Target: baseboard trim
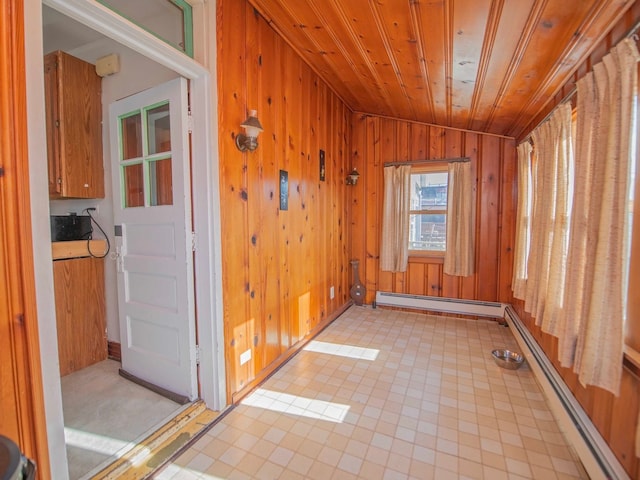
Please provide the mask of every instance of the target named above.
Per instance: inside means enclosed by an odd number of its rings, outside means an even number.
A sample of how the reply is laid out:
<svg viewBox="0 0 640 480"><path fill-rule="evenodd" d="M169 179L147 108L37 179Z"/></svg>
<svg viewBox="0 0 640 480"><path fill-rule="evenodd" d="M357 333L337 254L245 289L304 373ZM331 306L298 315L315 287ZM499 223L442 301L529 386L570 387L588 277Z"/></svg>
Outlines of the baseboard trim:
<svg viewBox="0 0 640 480"><path fill-rule="evenodd" d="M121 356L121 344L118 342L112 341L108 341L107 345L108 347L108 358L109 358L116 361L121 362L122 357Z"/></svg>

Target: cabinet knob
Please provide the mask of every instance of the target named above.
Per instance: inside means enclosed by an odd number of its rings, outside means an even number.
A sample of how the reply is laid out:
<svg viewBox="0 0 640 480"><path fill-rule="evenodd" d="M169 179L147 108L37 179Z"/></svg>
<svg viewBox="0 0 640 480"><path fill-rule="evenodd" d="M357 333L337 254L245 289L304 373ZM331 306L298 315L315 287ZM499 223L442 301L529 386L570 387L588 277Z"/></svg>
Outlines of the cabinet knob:
<svg viewBox="0 0 640 480"><path fill-rule="evenodd" d="M86 184L85 182L84 187L85 188L89 188L89 184Z"/></svg>

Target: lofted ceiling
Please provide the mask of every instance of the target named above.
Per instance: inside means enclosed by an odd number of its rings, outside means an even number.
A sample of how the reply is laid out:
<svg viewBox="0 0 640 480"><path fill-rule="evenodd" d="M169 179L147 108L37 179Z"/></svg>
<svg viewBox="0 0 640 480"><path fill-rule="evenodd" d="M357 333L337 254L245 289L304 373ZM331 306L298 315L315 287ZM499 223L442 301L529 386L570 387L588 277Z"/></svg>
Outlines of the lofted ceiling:
<svg viewBox="0 0 640 480"><path fill-rule="evenodd" d="M527 135L531 122L542 114L549 101L569 79L610 27L632 4L634 0L249 0L254 7L331 86L354 111L515 137Z"/></svg>

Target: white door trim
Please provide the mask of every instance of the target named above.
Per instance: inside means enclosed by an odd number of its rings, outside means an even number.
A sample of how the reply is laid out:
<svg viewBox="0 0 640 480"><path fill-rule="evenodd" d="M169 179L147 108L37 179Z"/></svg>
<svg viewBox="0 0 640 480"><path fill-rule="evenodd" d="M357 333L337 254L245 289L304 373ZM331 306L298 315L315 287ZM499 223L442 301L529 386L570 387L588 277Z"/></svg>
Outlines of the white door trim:
<svg viewBox="0 0 640 480"><path fill-rule="evenodd" d="M200 377L203 399L210 408L218 410L226 406L226 391L223 344L222 276L218 163L217 127L217 116L212 114L217 96L216 76L211 74L205 67L136 25L127 21L96 1L88 0L42 0L45 4L97 31L191 80L192 104L194 130L192 139L193 151L192 179L193 183L194 223L197 243L195 261L196 291L198 319L198 335L200 347ZM215 41L215 35L211 35L207 42Z"/></svg>
<svg viewBox="0 0 640 480"><path fill-rule="evenodd" d="M193 144L194 159L192 167L193 189L194 227L197 233L197 248L195 260L198 330L201 363L200 368L202 398L210 408L218 410L226 406L226 393L223 332L222 275L217 128L217 87L215 70L211 72L198 63L92 0L25 0L25 58L27 74L27 96L30 169L30 193L32 205L32 226L34 233L34 258L37 282L36 288L43 377L45 393L45 406L52 471L55 478L65 479L67 470L64 442L60 381L57 365L57 346L48 339L55 334L55 316L51 267L49 227L42 219L49 215L46 171L41 169L42 158L46 158L42 64L42 2L47 5L95 29L112 39L190 79L193 97L198 99L191 108L194 121ZM216 68L215 21L207 37L196 40L207 44L207 63ZM211 18L215 19L216 0L209 0L206 5Z"/></svg>
<svg viewBox="0 0 640 480"><path fill-rule="evenodd" d="M215 71L210 72L203 66L91 0L43 0L47 5L98 30L105 35L121 43L190 79L194 97L199 99L193 106L194 130L193 134L194 160L192 168L194 225L198 233L198 248L195 261L199 340L201 345L200 364L202 398L210 408L218 410L226 406L226 397L222 295L222 267L220 229L220 211L218 157L217 81ZM56 337L56 328L49 226L43 219L49 217L49 200L46 169L42 169L42 159L47 156L44 119L44 79L42 73L42 0L24 0L25 54L30 175L31 223L33 234L33 250L45 410L52 476L61 480L68 478L65 445L57 343L49 340ZM205 64L216 66L216 46L215 23L216 0L209 0L194 6L194 11L199 10L197 26L194 20L194 34L199 35L194 45L204 50Z"/></svg>

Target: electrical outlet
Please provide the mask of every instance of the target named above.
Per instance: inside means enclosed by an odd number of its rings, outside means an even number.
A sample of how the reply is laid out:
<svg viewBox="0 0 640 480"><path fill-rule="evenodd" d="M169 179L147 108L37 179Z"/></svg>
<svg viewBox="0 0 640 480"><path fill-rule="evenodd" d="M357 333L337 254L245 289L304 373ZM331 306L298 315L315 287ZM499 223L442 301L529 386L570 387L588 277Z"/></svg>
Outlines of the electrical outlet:
<svg viewBox="0 0 640 480"><path fill-rule="evenodd" d="M248 362L251 358L252 355L251 348L240 354L240 365L243 365Z"/></svg>
<svg viewBox="0 0 640 480"><path fill-rule="evenodd" d="M330 299L334 299L335 295L335 291L334 286L331 286L330 289Z"/></svg>

